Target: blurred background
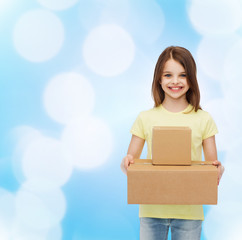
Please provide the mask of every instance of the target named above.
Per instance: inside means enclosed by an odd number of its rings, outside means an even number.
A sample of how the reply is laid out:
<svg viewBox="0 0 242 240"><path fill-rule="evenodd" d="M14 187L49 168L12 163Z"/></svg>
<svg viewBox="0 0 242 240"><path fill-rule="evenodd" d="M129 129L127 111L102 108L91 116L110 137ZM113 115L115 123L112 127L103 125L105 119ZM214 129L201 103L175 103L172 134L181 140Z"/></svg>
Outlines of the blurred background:
<svg viewBox="0 0 242 240"><path fill-rule="evenodd" d="M174 45L182 46L190 50L197 63L202 108L210 113L216 121L219 131L216 137L219 159L224 165L226 170L219 187L219 201L217 206L204 206L205 216L202 235L202 240L234 240L240 238L242 207L241 203L242 165L241 157L242 83L242 0L78 0L0 0L0 189L0 240L88 240L139 239L138 205L127 205L126 184L126 176L120 171L120 162L126 154L131 136L129 131L138 113L153 107L151 89L154 67L160 54L167 46ZM146 146L141 157L146 158Z"/></svg>

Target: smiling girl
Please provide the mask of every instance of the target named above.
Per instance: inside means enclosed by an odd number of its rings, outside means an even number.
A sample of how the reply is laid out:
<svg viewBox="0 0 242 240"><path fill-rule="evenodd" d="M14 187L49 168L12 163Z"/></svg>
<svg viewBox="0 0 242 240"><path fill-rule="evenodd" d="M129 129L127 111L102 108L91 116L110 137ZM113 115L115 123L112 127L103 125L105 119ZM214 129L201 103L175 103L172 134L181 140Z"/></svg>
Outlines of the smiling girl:
<svg viewBox="0 0 242 240"><path fill-rule="evenodd" d="M196 64L190 52L186 48L172 46L165 49L161 54L156 64L152 86L152 93L155 104L154 108L139 114L131 129L132 136L127 155L122 159L121 168L126 174L129 164L134 163L134 159L140 157L145 141L147 141L148 152L147 158L151 159L152 133L153 126L186 126L192 128L192 142L191 151L192 161L202 161L202 148L204 155L206 161L213 161L213 163L218 169L218 185L224 169L220 162L217 159L217 153L215 139L215 135L218 131L216 126L212 118L209 113L201 109L200 104L200 94L196 74ZM140 223L140 240L163 240L167 239L169 228L171 228L172 240L199 240L201 235L202 221L204 220L203 207L200 205L140 205L139 211Z"/></svg>

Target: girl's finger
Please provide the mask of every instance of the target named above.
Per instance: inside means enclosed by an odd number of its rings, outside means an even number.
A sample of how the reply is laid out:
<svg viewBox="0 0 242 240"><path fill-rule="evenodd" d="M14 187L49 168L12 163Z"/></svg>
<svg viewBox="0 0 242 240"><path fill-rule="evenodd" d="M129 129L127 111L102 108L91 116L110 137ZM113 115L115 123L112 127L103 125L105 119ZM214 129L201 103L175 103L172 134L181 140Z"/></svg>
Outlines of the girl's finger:
<svg viewBox="0 0 242 240"><path fill-rule="evenodd" d="M217 160L212 163L212 164L218 167L221 166L221 162Z"/></svg>

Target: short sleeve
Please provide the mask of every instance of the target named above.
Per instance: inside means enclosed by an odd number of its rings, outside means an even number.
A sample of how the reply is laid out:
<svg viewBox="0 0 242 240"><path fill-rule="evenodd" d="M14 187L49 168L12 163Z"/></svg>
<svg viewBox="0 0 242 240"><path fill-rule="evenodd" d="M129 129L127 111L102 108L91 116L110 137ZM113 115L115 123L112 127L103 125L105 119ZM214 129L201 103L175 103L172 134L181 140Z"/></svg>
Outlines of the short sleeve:
<svg viewBox="0 0 242 240"><path fill-rule="evenodd" d="M205 118L205 122L204 122L205 124L203 130L203 134L202 136L203 140L215 135L216 134L218 133L218 130L216 125L213 119L209 113L207 113Z"/></svg>
<svg viewBox="0 0 242 240"><path fill-rule="evenodd" d="M142 116L141 112L136 119L130 131L130 133L143 139L145 139L144 128L142 117Z"/></svg>

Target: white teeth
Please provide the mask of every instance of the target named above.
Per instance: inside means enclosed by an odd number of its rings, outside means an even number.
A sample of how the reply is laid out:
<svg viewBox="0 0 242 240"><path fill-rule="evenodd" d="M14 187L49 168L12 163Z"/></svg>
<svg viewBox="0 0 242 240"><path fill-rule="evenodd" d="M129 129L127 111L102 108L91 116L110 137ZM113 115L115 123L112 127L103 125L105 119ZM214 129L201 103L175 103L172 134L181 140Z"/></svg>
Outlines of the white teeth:
<svg viewBox="0 0 242 240"><path fill-rule="evenodd" d="M179 90L181 88L179 87L175 88L170 88L174 90Z"/></svg>

